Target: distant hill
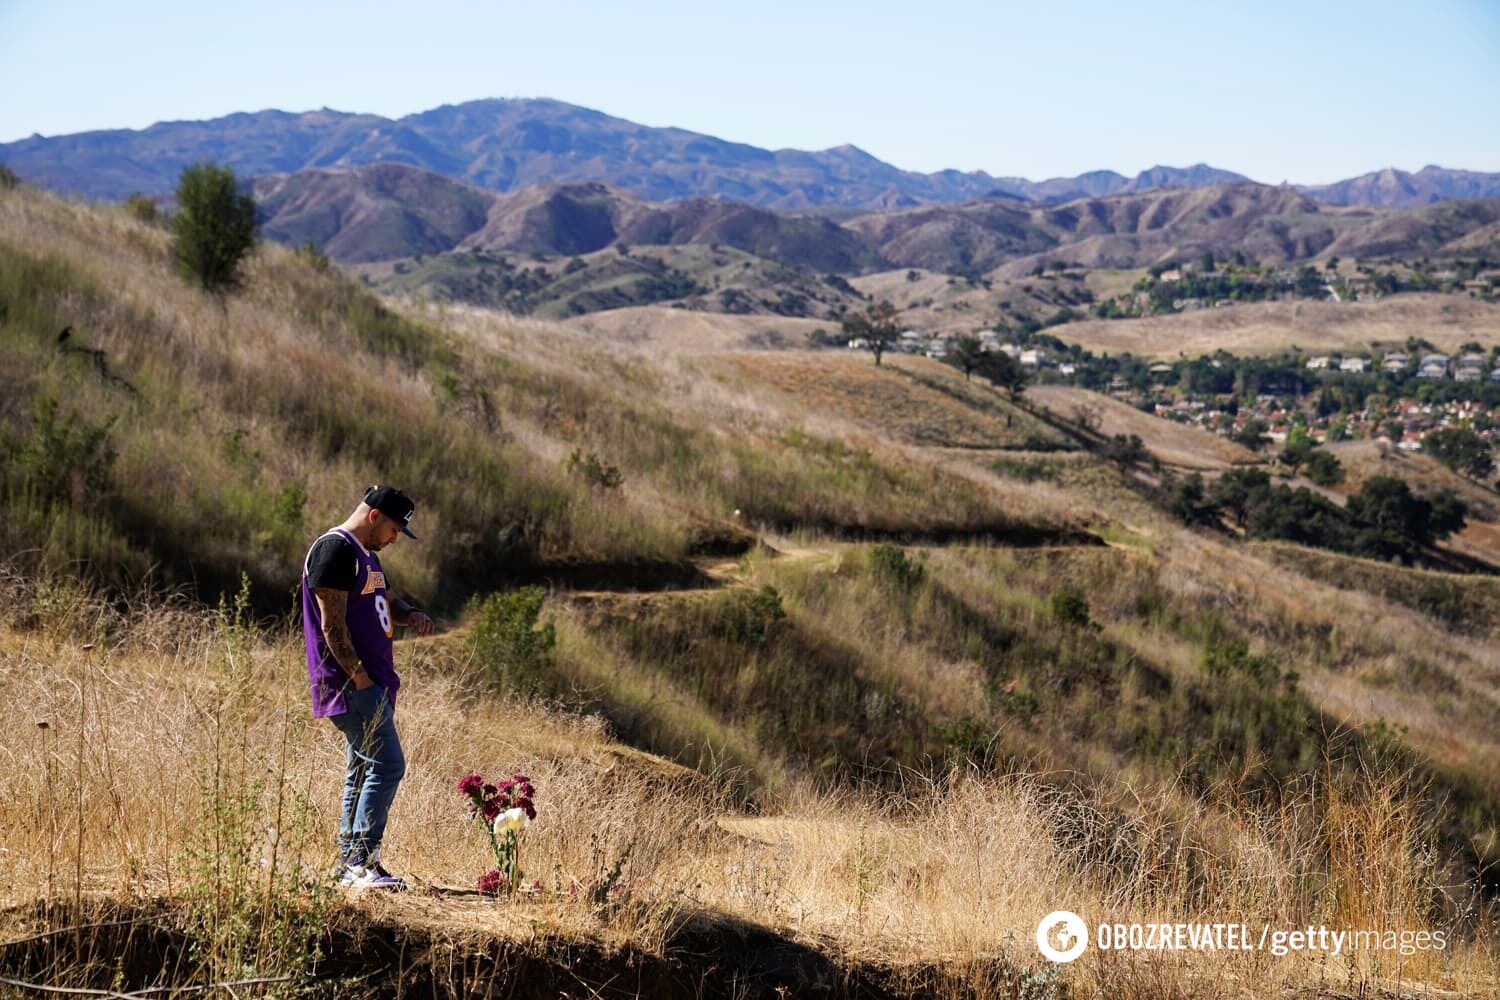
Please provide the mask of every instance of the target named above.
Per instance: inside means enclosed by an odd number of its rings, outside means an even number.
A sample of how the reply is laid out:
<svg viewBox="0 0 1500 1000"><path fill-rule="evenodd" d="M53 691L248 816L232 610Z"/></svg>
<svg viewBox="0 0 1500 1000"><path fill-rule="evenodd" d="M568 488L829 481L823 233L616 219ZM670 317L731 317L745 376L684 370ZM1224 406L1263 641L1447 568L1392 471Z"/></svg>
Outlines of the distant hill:
<svg viewBox="0 0 1500 1000"><path fill-rule="evenodd" d="M723 244L792 266L817 271L851 273L875 267L881 262L856 233L824 218L788 215L734 202L700 198L664 203L648 202L600 184L540 185L502 196L411 167L385 164L348 170L316 170L257 178L252 188L263 215L263 232L274 240L298 245L308 241L341 263L366 263L459 249L576 255L590 253L615 244Z"/></svg>
<svg viewBox="0 0 1500 1000"><path fill-rule="evenodd" d="M1021 273L1039 263L1061 260L1086 267L1139 267L1170 259L1190 260L1207 251L1222 255L1236 251L1270 263L1294 263L1329 252L1354 257L1441 253L1495 253L1500 247L1493 228L1500 201L1451 201L1410 212L1322 205L1296 189L1243 183L1210 188L1151 190L1046 206L996 199L955 206L935 206L861 216L845 223L893 266L921 268L957 274L982 274L1008 264L1007 272Z"/></svg>
<svg viewBox="0 0 1500 1000"><path fill-rule="evenodd" d="M267 237L297 246L310 241L323 252L343 263L375 261L448 250L485 225L494 195L437 174L395 164L382 164L353 170L312 169L289 175L268 175L257 178L252 187Z"/></svg>
<svg viewBox="0 0 1500 1000"><path fill-rule="evenodd" d="M1390 168L1326 185L1304 186L1300 189L1318 200L1340 205L1365 205L1403 208L1420 206L1451 199L1500 198L1500 174L1447 169L1429 165L1414 174Z"/></svg>
<svg viewBox="0 0 1500 1000"><path fill-rule="evenodd" d="M1243 175L1201 164L1182 168L1155 166L1132 177L1106 170L1038 181L950 169L928 174L899 169L849 144L821 151L769 150L676 128L648 127L581 107L546 99L490 99L445 106L396 119L334 111L240 113L206 121L158 123L146 129L98 131L55 137L38 136L0 145L0 161L26 179L50 190L119 201L133 192L160 193L173 189L181 168L202 158L225 162L245 177L387 163L405 164L494 191L509 192L540 184L603 183L652 202L711 197L782 211L846 208L887 210L1003 196L1035 202L1056 203L1171 187L1196 188L1249 181ZM1391 170L1305 190L1314 198L1333 203L1409 207L1440 199L1500 196L1500 176L1427 168L1414 175Z"/></svg>
<svg viewBox="0 0 1500 1000"><path fill-rule="evenodd" d="M692 307L777 311L802 301L816 315L847 300L847 291L802 285L797 275L858 275L893 269L917 269L946 275L1017 277L1058 261L1087 268L1137 268L1167 260L1238 253L1270 263L1291 264L1333 254L1354 258L1443 255L1500 256L1500 199L1443 202L1407 211L1323 205L1293 188L1240 183L1200 189L1155 189L1049 205L996 195L958 205L938 205L856 214L839 223L823 215L786 213L721 199L697 198L655 203L599 183L537 185L501 195L407 165L382 164L348 169L319 169L258 177L253 183L266 237L296 246L308 242L346 266L409 261L404 268L366 271L388 289L415 292L429 283L448 297L530 309L558 300L558 314L690 298ZM589 259L587 273L545 273L534 268L528 278L501 261L505 254L572 257L642 246L665 248L694 246L716 251L653 265ZM767 290L779 284L797 297L787 303ZM717 262L725 248L747 255ZM734 288L750 298L717 300Z"/></svg>

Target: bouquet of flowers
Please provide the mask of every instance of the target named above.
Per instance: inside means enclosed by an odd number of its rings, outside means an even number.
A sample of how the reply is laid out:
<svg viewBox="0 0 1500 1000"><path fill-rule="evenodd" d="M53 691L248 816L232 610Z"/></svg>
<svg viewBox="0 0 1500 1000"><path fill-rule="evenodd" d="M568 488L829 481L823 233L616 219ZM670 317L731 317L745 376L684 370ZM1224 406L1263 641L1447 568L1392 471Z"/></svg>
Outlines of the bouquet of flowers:
<svg viewBox="0 0 1500 1000"><path fill-rule="evenodd" d="M537 816L533 803L534 789L530 779L523 775L516 775L495 785L487 783L480 774L470 774L458 781L457 790L469 798L468 812L472 818L483 825L495 856L497 866L479 877L477 885L482 894L493 895L516 890L521 877L518 856L518 832Z"/></svg>

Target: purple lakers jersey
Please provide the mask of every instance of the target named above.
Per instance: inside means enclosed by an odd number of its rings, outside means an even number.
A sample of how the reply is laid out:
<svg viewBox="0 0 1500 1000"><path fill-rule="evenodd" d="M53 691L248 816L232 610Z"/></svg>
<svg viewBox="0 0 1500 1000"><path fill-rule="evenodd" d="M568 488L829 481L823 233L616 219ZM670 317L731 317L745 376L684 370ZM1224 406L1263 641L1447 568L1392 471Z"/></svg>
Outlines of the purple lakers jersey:
<svg viewBox="0 0 1500 1000"><path fill-rule="evenodd" d="M383 572L378 558L362 546L349 532L337 527L314 542L314 546L332 534L346 539L356 561L354 585L349 594L346 621L354 649L373 682L384 688L393 708L400 680L394 668L393 645L394 621ZM323 632L320 611L308 577L308 561L313 556L310 548L301 579L301 595L309 680L314 718L344 714L347 708L344 698L346 687L352 691L353 683L329 650Z"/></svg>

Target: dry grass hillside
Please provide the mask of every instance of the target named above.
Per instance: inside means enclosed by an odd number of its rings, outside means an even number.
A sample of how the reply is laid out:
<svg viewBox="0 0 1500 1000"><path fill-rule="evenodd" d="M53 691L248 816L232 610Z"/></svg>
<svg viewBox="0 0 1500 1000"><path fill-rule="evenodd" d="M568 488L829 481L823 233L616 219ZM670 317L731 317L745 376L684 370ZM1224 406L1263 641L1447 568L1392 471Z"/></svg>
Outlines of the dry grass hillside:
<svg viewBox="0 0 1500 1000"><path fill-rule="evenodd" d="M1491 577L1431 574L1186 528L1164 511L1152 483L1101 458L1086 430L925 359L754 349L757 318L701 335L643 310L615 329L523 319L479 309L381 301L314 257L261 247L235 294L210 298L171 273L165 233L125 215L20 190L0 192L0 415L6 563L0 576L0 693L16 722L0 735L0 979L64 989L183 995L214 983L242 995L310 995L1140 997L1494 995L1500 862L1500 688ZM398 543L385 563L396 587L438 614L439 635L397 644L408 768L388 841L390 867L411 873L417 890L392 899L337 895L327 881L339 748L332 730L307 718L300 650L285 609L307 541L382 478L418 497L421 543ZM1440 952L1088 952L1071 965L1045 962L1033 941L1039 919L1064 906L1098 922L1229 922L1276 931L1308 926L1444 936ZM466 771L532 776L541 815L522 835L523 892L489 899L471 888L488 852L453 785ZM1166 462L1237 460L1176 429L1124 423Z"/></svg>
<svg viewBox="0 0 1500 1000"><path fill-rule="evenodd" d="M645 306L612 310L573 318L563 325L590 335L590 339L605 344L637 349L662 356L744 349L795 348L804 346L813 330L831 328L827 322L787 317L700 312L655 306Z"/></svg>
<svg viewBox="0 0 1500 1000"><path fill-rule="evenodd" d="M1242 355L1269 354L1297 347L1309 353L1349 350L1369 351L1372 344L1403 344L1408 337L1423 338L1450 352L1469 340L1488 342L1500 337L1500 305L1453 295L1412 294L1394 296L1370 303L1268 302L1129 320L1090 320L1067 324L1050 331L1063 340L1095 352L1130 353L1159 358L1196 357L1222 349Z"/></svg>
<svg viewBox="0 0 1500 1000"><path fill-rule="evenodd" d="M1133 435L1139 436L1150 453L1165 465L1188 470L1221 470L1236 464L1248 464L1258 461L1257 457L1242 446L1201 428L1175 423L1155 417L1112 397L1088 390L1056 385L1031 387L1027 393L1029 399L1055 413L1075 420L1081 412L1104 436Z"/></svg>

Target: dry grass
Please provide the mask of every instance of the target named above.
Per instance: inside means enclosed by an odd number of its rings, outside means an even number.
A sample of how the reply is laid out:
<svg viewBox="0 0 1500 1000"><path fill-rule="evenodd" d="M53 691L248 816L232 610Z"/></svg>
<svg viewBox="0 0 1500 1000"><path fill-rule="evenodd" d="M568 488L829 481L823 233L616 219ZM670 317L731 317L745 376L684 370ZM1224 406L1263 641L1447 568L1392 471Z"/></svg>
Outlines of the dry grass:
<svg viewBox="0 0 1500 1000"><path fill-rule="evenodd" d="M997 448L1020 443L1023 429L1031 430L1034 422L996 400L996 414L987 413L904 376L896 366L876 367L865 353L832 352L787 354L756 353L735 356L731 362L743 373L790 395L809 411L839 415L868 433L879 433L901 443L943 447ZM906 364L935 369L935 362L923 366L915 359L903 359Z"/></svg>
<svg viewBox="0 0 1500 1000"><path fill-rule="evenodd" d="M809 334L818 329L829 330L836 325L825 321L776 316L711 313L657 306L640 306L590 314L567 320L560 325L586 333L598 343L663 353L692 353L750 349L784 349L805 346Z"/></svg>
<svg viewBox="0 0 1500 1000"><path fill-rule="evenodd" d="M390 860L428 885L467 883L487 862L451 785L464 771L526 770L538 783L543 811L522 856L543 892L499 905L437 896L358 903L377 916L518 937L541 934L661 949L685 909L735 914L837 955L973 969L1000 959L1045 976L1029 940L1041 913L1073 902L1089 916L1432 925L1435 870L1407 789L1379 770L1361 776L1304 767L1278 803L1170 777L1185 761L1127 742L1155 718L1184 731L1227 713L1204 679L1205 630L1221 627L1302 676L1300 692L1334 728L1398 727L1416 762L1491 789L1500 776L1500 664L1489 636L1451 628L1381 590L1182 529L1100 464L1060 459L1045 482L1023 482L988 471L1011 408L937 364L900 357L878 372L864 355L668 352L686 329L640 314L637 333L602 342L596 332L468 309L412 307L431 339L382 347L324 302L334 286L291 255L268 247L255 258L248 288L222 307L168 276L163 234L122 217L25 192L0 198L0 239L31 254L61 257L78 277L53 303L147 393L152 409L122 417L119 493L173 517L164 539L206 538L220 549L190 553L274 578L296 563L306 537L228 539L214 516L250 519L273 483L306 482L309 523L337 520L351 486L381 477L380 448L393 446L410 477L445 492L421 547L397 546L390 573L419 596L437 590L444 557L486 538L515 510L546 526L538 551L548 558L683 556L696 529L726 524L740 507L791 534L766 537L793 558L749 558L735 571L746 585L775 584L803 643L764 657L726 645L711 658L700 628L678 654L629 650L582 603L556 603L559 669L581 702L624 720L672 762L623 747L595 717L505 700L478 684L461 632L403 647L402 723L412 767L393 821ZM54 581L0 587L0 696L19 722L0 736L0 895L8 904L102 890L121 898L204 890L182 852L217 827L202 811L203 762L233 759L311 804L296 857L318 871L329 859L339 746L332 729L306 719L300 650L294 636L247 636L203 615L140 602L128 618ZM1478 937L1415 967L1229 955L1122 959L1097 953L1058 974L1081 995L1234 996L1411 981L1481 995L1495 986L1478 971L1494 960L1493 913L1454 918ZM937 726L982 714L1030 777L911 775L876 792L810 781L818 761L791 749L863 737L927 748ZM819 535L816 526L913 532L1031 526L1060 532L1087 524L1116 544L1108 549L1027 551L950 545L922 551L930 582L904 606L870 582L862 553ZM119 410L88 370L65 371L49 338L12 338L0 367L6 419L41 385L71 391L85 417L100 422ZM1108 411L1155 450L1209 466L1237 460L1230 445ZM618 496L581 488L561 467L571 448L594 449L626 471ZM683 633L718 594L615 597ZM324 404L349 392L393 436L323 447L347 431ZM1048 599L1066 585L1086 596L1091 625L1068 629L1048 615ZM1056 715L1008 719L1002 697L1055 698ZM830 705L836 716L775 739L777 722ZM732 810L751 771L769 816ZM286 448L286 435L311 428L319 448ZM743 345L749 325L714 343ZM847 680L861 701L834 701Z"/></svg>
<svg viewBox="0 0 1500 1000"><path fill-rule="evenodd" d="M1201 428L1176 423L1150 415L1111 397L1088 390L1062 386L1035 386L1027 390L1028 399L1065 419L1076 420L1081 408L1097 412L1099 433L1107 436L1136 434L1152 454L1165 464L1196 470L1222 470L1232 465L1255 463L1258 457L1241 446Z"/></svg>
<svg viewBox="0 0 1500 1000"><path fill-rule="evenodd" d="M1201 356L1222 349L1238 355L1265 355L1297 347L1310 353L1350 350L1369 351L1372 343L1402 344L1408 336L1419 336L1450 352L1469 339L1487 343L1500 340L1500 306L1456 295L1403 294L1368 303L1279 302L1240 304L1232 307L1129 320L1090 320L1071 323L1050 331L1064 340L1095 352L1122 353L1169 359Z"/></svg>
<svg viewBox="0 0 1500 1000"><path fill-rule="evenodd" d="M1494 987L1492 926L1483 920L1444 951L1406 958L1364 952L1336 960L1259 953L1113 954L1092 949L1075 965L1048 970L1036 957L1030 939L1041 914L1066 906L1101 921L1231 921L1287 928L1313 922L1370 929L1439 930L1425 915L1431 861L1421 850L1423 824L1395 776L1374 773L1352 784L1310 782L1272 806L1237 798L1227 787L1200 800L1164 784L1060 795L1028 776L984 777L965 771L877 796L790 789L772 816L727 813L711 781L614 745L596 720L478 694L462 662L445 662L439 644L403 645L401 723L410 766L393 813L387 860L426 886L463 885L489 862L452 784L467 771L529 773L538 787L539 820L524 833L522 863L539 892L490 904L431 895L343 901L373 919L511 940L552 939L661 950L679 919L694 910L735 915L853 963L979 968L993 962L1084 995L1233 997L1293 992L1322 984L1437 986L1475 997ZM6 905L89 892L172 898L197 891L183 851L216 833L200 795L206 759L249 776L271 763L283 787L305 790L313 810L298 860L314 873L329 862L341 752L333 729L306 720L296 639L259 641L195 614L143 605L126 618L70 592L12 583L5 593L12 623L0 631L0 689L19 724L0 735L0 754L9 762L0 785L0 870ZM1123 792L1138 800L1133 819L1121 825L1113 804ZM989 990L974 984L970 995L1012 995L1014 978ZM252 803L264 823L273 802Z"/></svg>

